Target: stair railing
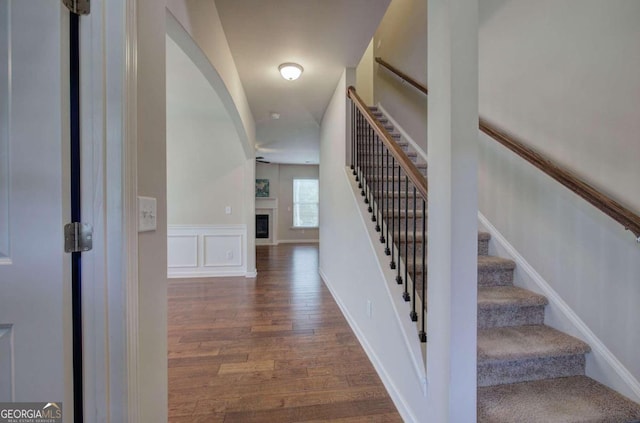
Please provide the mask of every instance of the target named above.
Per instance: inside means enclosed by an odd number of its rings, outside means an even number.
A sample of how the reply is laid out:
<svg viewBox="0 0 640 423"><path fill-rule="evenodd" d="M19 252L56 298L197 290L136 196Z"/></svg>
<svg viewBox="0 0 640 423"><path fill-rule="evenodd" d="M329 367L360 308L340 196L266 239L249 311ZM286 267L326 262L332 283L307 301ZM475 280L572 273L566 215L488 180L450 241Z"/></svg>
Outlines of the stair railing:
<svg viewBox="0 0 640 423"><path fill-rule="evenodd" d="M380 233L379 241L385 245L385 254L390 256L390 268L397 271L396 282L403 287L402 298L411 303L410 319L418 324L418 335L421 342L426 342L426 247L427 183L425 177L371 111L358 95L354 87L348 87L347 97L351 99L352 113L351 132L351 168L375 226L375 230Z"/></svg>
<svg viewBox="0 0 640 423"><path fill-rule="evenodd" d="M587 183L582 179L556 163L542 154L527 146L521 141L494 126L481 117L479 121L479 129L490 137L533 165L558 182L575 193L582 198L619 223L626 229L633 233L638 243L640 243L640 216L623 206L612 198ZM379 57L375 57L375 61L403 80L407 82L426 95L428 91L427 87L418 82Z"/></svg>

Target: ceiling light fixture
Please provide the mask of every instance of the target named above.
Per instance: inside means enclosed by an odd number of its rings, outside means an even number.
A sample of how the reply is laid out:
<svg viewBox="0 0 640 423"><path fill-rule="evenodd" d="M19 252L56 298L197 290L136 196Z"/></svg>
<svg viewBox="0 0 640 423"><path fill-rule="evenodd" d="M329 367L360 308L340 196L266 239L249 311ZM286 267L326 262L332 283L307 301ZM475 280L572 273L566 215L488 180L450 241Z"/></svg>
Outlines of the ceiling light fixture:
<svg viewBox="0 0 640 423"><path fill-rule="evenodd" d="M278 68L283 78L290 81L298 79L303 72L303 68L299 64L293 63L282 63Z"/></svg>

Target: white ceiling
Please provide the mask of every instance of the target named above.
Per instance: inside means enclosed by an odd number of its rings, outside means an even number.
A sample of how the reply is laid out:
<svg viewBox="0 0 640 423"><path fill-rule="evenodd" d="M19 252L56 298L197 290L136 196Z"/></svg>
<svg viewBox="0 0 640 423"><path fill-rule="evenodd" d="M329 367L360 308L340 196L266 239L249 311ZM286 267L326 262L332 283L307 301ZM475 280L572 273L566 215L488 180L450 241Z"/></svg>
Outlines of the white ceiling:
<svg viewBox="0 0 640 423"><path fill-rule="evenodd" d="M276 163L319 163L320 121L344 68L357 66L391 0L215 0L228 42L256 123L256 154ZM279 74L277 67L284 62L298 62L305 70L297 81L286 81ZM280 119L274 121L270 116L272 112L280 113Z"/></svg>

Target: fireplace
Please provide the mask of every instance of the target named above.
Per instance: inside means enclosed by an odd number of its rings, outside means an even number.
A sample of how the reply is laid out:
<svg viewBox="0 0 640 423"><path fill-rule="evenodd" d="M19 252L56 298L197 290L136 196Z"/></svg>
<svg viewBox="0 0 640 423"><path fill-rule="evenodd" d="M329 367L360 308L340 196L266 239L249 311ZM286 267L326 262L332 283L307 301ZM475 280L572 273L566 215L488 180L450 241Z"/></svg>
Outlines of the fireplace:
<svg viewBox="0 0 640 423"><path fill-rule="evenodd" d="M269 214L256 214L256 239L269 239Z"/></svg>

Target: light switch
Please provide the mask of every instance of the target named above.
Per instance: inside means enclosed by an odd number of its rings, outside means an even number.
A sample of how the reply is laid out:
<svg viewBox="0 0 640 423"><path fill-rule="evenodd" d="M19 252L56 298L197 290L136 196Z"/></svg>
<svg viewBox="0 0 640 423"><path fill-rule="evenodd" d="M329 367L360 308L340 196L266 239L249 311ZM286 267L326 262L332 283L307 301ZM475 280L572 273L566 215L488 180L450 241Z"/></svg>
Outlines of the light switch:
<svg viewBox="0 0 640 423"><path fill-rule="evenodd" d="M138 226L138 231L141 232L151 231L155 231L157 227L157 202L156 198L138 196L138 215L139 219Z"/></svg>
<svg viewBox="0 0 640 423"><path fill-rule="evenodd" d="M225 214L231 214L232 210L231 206L226 206L225 209Z"/></svg>

